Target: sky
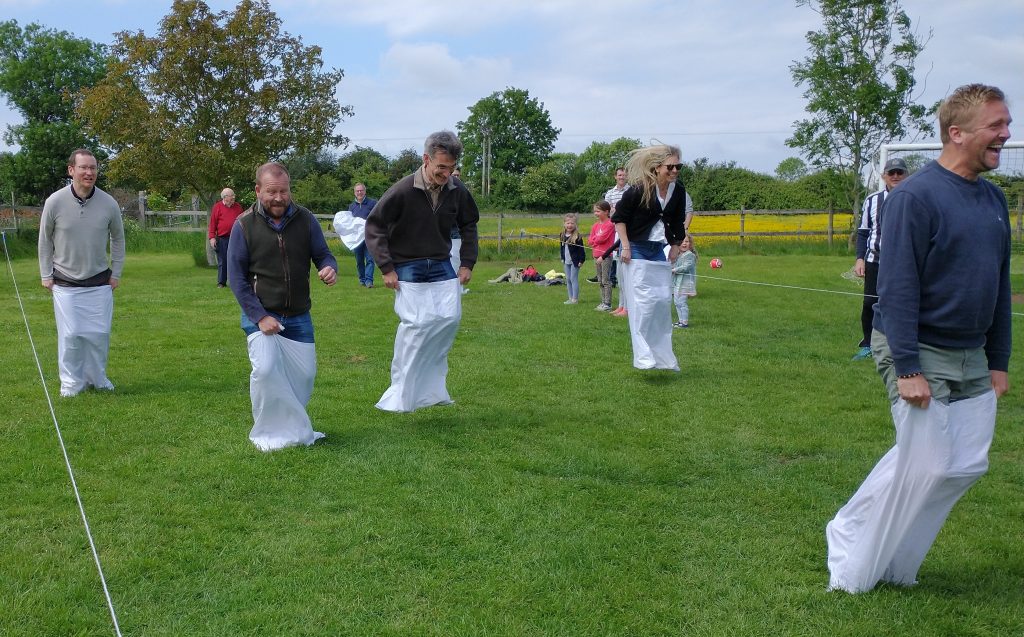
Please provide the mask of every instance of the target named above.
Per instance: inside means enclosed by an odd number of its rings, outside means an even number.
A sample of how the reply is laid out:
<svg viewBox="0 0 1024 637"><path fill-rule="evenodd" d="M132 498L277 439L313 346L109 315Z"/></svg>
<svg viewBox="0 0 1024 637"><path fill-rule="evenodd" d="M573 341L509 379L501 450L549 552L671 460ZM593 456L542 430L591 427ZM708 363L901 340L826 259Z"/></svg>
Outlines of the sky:
<svg viewBox="0 0 1024 637"><path fill-rule="evenodd" d="M805 117L802 89L794 86L788 67L807 54L806 32L820 28L820 16L792 0L724 0L720 2L567 0L448 0L444 4L409 0L270 0L284 30L322 48L325 67L345 70L336 97L355 111L335 131L349 138L351 146L371 147L391 157L408 147L419 149L427 133L456 127L477 100L508 87L524 88L549 111L553 126L562 129L554 150L579 153L592 142L624 137L679 145L685 162L704 156L713 162L733 161L744 167L771 174L782 159L800 154L785 145L795 121ZM917 102L929 106L963 83L981 82L1001 87L1021 123L1024 115L1024 0L904 0L901 4L921 37L932 36L917 61ZM117 31L141 31L154 36L172 4L170 0L94 0L85 4L38 0L0 0L0 20L15 19L22 27L32 22L109 45ZM0 129L21 119L5 102L0 105ZM237 2L207 1L213 11L232 10Z"/></svg>

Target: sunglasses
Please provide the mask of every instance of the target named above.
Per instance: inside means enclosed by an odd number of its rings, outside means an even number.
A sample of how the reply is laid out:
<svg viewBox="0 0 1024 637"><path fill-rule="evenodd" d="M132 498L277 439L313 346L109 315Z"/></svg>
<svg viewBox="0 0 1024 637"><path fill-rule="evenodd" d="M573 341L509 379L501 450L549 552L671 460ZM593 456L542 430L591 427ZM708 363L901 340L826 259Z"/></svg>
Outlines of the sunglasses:
<svg viewBox="0 0 1024 637"><path fill-rule="evenodd" d="M894 170L889 170L886 174L889 176L894 176L906 174L904 173L906 172L900 169L892 169Z"/></svg>
<svg viewBox="0 0 1024 637"><path fill-rule="evenodd" d="M683 166L683 163L677 163L675 164L662 164L661 166L665 167L669 171L675 170L680 171Z"/></svg>

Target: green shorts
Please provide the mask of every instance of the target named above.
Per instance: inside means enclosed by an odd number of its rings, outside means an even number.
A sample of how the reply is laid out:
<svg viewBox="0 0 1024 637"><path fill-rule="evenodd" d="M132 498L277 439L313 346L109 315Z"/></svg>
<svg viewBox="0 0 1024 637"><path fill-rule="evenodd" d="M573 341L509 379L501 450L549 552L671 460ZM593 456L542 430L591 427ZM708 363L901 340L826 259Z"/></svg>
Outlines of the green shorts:
<svg viewBox="0 0 1024 637"><path fill-rule="evenodd" d="M979 396L993 389L986 355L983 348L959 349L941 348L918 342L921 369L930 387L933 398L944 404ZM897 386L897 378L891 352L885 335L875 329L871 332L871 348L876 367L884 382L891 402L895 403L899 397Z"/></svg>

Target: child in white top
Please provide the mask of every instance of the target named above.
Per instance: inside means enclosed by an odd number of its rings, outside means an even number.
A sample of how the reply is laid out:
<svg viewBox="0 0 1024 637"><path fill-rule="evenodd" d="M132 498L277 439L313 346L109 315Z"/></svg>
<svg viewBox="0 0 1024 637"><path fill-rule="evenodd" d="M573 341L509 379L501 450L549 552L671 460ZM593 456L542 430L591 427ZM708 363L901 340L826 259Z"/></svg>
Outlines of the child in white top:
<svg viewBox="0 0 1024 637"><path fill-rule="evenodd" d="M698 255L690 236L686 236L681 245L682 251L673 263L672 271L673 275L673 295L679 320L672 325L676 328L687 328L689 315L688 304L689 297L696 296L696 266Z"/></svg>

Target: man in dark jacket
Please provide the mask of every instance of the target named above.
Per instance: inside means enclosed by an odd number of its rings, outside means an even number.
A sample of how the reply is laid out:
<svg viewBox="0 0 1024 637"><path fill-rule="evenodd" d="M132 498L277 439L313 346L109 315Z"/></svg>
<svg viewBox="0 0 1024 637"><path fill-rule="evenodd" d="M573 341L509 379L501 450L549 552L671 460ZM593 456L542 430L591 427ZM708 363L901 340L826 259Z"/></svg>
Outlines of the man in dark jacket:
<svg viewBox="0 0 1024 637"><path fill-rule="evenodd" d="M452 403L445 385L448 352L453 344L461 317L460 286L469 283L478 253L477 225L479 213L472 196L460 180L451 177L462 151L462 144L453 133L441 130L426 139L422 165L417 171L394 184L381 198L368 217L365 229L365 243L381 271L385 287L396 290L395 308L401 320L396 336L394 359L391 368L391 386L376 405L382 410L404 412L427 406ZM454 270L451 259L453 225L462 237L458 273Z"/></svg>
<svg viewBox="0 0 1024 637"><path fill-rule="evenodd" d="M313 431L305 407L310 397L316 366L310 292L310 262L316 264L319 280L330 286L336 282L337 262L328 247L319 223L310 211L291 202L290 178L285 167L278 163L266 163L257 170L255 187L257 201L250 210L239 217L232 228L228 254L228 278L230 286L242 309L241 326L247 337L252 371L250 389L255 423L249 438L263 451L299 444L312 444L320 435Z"/></svg>

